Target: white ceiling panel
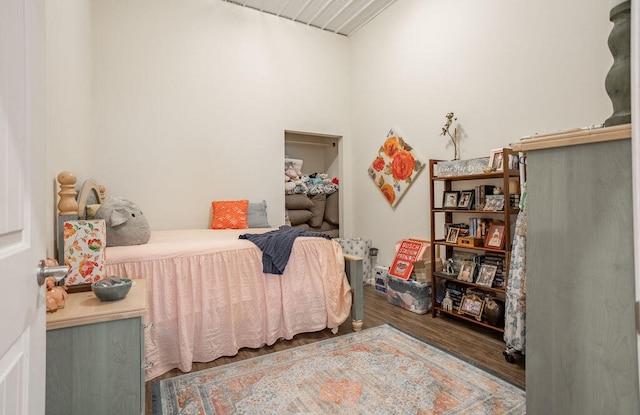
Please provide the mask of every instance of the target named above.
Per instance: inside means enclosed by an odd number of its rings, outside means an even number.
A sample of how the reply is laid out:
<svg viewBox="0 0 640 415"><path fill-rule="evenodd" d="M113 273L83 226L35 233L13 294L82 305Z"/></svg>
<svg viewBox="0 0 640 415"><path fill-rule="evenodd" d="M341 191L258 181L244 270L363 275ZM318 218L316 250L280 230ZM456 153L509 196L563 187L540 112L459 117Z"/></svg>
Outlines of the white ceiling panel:
<svg viewBox="0 0 640 415"><path fill-rule="evenodd" d="M345 36L350 36L397 0L221 0L231 3L288 19Z"/></svg>

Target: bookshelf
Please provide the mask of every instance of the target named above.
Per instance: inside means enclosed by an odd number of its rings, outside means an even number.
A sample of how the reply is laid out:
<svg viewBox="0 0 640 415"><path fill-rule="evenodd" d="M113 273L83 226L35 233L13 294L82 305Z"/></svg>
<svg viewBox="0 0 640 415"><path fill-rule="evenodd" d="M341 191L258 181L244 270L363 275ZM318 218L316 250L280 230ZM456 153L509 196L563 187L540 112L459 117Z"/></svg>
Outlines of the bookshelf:
<svg viewBox="0 0 640 415"><path fill-rule="evenodd" d="M430 217L431 257L435 259L436 251L444 252L445 269L436 272L436 261L432 261L432 314L434 318L444 314L482 326L500 333L504 333L504 320L490 323L482 309L489 299L505 300L513 231L518 208L520 184L520 174L518 163L518 154L509 148L502 148L501 152L503 159L507 161L500 171L486 171L455 175L438 175L438 164L443 160L430 160ZM495 198L493 192L495 188L501 189L502 205L494 203ZM442 302L448 290L452 303ZM454 272L449 274L447 264L452 265ZM485 210L486 205L492 206L497 210ZM452 196L459 196L454 207ZM483 304L476 303L478 297L484 300ZM471 193L471 204L467 198ZM469 268L469 273L465 273L465 267ZM494 233L498 239L491 238Z"/></svg>

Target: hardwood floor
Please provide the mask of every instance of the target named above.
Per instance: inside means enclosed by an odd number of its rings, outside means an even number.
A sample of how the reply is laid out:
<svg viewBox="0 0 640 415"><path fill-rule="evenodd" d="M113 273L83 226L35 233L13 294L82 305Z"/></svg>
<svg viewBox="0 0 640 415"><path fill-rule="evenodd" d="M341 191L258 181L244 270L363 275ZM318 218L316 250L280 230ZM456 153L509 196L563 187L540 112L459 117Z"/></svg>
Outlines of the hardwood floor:
<svg viewBox="0 0 640 415"><path fill-rule="evenodd" d="M449 317L432 318L431 314L419 315L388 303L385 295L374 290L373 286L364 286L364 329L388 323L406 332L447 350L452 354L474 363L478 366L503 378L521 387L525 387L525 363L523 355L516 355L516 363L507 363L503 355L505 345L501 334ZM259 349L241 349L234 357L223 357L207 363L194 363L193 371L201 370L306 344L336 336L328 328L319 332L299 334L291 340L283 340ZM146 414L151 414L151 380L146 385ZM351 320L348 320L339 327L338 336L352 332ZM165 379L183 374L180 370L174 369L153 380Z"/></svg>

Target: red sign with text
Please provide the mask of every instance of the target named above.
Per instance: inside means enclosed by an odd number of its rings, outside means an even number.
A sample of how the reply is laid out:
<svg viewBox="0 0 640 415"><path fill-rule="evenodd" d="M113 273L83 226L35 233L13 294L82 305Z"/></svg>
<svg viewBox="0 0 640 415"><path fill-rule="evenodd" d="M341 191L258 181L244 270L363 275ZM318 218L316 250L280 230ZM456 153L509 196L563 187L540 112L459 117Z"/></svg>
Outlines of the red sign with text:
<svg viewBox="0 0 640 415"><path fill-rule="evenodd" d="M413 240L402 240L399 246L393 262L389 270L389 275L405 280L408 280L413 269L413 263L421 258L427 246L425 243Z"/></svg>

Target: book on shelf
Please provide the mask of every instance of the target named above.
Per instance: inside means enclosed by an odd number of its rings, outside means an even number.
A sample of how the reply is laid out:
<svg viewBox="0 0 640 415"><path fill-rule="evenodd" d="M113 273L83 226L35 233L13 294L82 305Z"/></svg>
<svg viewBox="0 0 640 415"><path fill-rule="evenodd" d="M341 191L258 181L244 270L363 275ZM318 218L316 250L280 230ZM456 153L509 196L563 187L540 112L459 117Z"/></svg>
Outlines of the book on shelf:
<svg viewBox="0 0 640 415"><path fill-rule="evenodd" d="M520 195L518 194L511 194L509 195L510 203L510 207L516 209L520 208L519 207L520 201Z"/></svg>
<svg viewBox="0 0 640 415"><path fill-rule="evenodd" d="M422 259L426 250L429 245L427 243L419 241L406 239L401 241L397 248L396 255L389 270L389 275L404 280L408 280L413 270L414 262Z"/></svg>
<svg viewBox="0 0 640 415"><path fill-rule="evenodd" d="M482 255L481 256L481 263L485 263L502 267L505 261L505 255L500 253L488 252Z"/></svg>
<svg viewBox="0 0 640 415"><path fill-rule="evenodd" d="M486 236L487 231L488 233L489 226L492 220L491 218L478 218L474 217L469 219L469 236L472 236L476 238L481 238L484 240Z"/></svg>
<svg viewBox="0 0 640 415"><path fill-rule="evenodd" d="M497 266L498 271L499 271L503 270L505 261L505 256L503 255L491 253L487 253L487 254L482 255L481 262L481 264L486 264L493 265Z"/></svg>
<svg viewBox="0 0 640 415"><path fill-rule="evenodd" d="M486 195L492 195L495 187L494 185L479 185L474 188L475 204L475 210L483 210L486 202Z"/></svg>
<svg viewBox="0 0 640 415"><path fill-rule="evenodd" d="M483 299L484 299L493 295L495 295L493 293L479 288L474 287L470 287L466 289L466 294L474 294Z"/></svg>

